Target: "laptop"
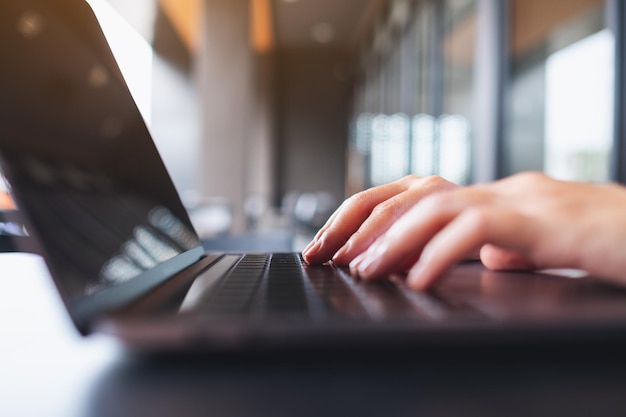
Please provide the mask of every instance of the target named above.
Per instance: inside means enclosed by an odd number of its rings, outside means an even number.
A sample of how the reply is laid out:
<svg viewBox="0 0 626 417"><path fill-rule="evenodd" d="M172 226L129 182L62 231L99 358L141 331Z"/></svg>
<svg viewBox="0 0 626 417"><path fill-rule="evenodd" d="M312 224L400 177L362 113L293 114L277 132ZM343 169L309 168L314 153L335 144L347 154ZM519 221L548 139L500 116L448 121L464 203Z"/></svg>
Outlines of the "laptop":
<svg viewBox="0 0 626 417"><path fill-rule="evenodd" d="M427 294L408 290L401 275L367 285L351 277L348 270L331 265L306 265L299 253L206 253L124 81L92 11L84 0L22 0L3 2L0 8L0 75L0 165L25 220L29 239L19 239L18 245L42 255L72 320L83 335L99 332L113 335L133 348L147 350L251 351L309 348L411 346L458 343L558 340L586 337L618 338L626 324L626 291L588 279L573 279L542 274L489 272L478 263L464 263L451 270L439 286Z"/></svg>

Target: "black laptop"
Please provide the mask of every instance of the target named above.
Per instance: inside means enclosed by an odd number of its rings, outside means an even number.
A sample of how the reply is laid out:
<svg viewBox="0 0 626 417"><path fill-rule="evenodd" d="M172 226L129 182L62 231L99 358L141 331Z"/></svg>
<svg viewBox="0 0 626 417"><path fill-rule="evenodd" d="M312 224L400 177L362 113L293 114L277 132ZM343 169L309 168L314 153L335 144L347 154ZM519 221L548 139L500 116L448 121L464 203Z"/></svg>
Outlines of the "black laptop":
<svg viewBox="0 0 626 417"><path fill-rule="evenodd" d="M18 0L0 4L0 164L27 224L29 248L43 256L71 318L82 333L105 332L119 337L132 347L153 349L248 350L392 345L413 346L452 342L541 340L602 334L617 337L626 322L626 292L585 278L576 280L542 274L491 273L475 262L457 266L432 293L416 293L406 288L400 275L368 285L352 278L347 270L330 265L311 266L304 263L299 253L206 254L87 2L80 0Z"/></svg>

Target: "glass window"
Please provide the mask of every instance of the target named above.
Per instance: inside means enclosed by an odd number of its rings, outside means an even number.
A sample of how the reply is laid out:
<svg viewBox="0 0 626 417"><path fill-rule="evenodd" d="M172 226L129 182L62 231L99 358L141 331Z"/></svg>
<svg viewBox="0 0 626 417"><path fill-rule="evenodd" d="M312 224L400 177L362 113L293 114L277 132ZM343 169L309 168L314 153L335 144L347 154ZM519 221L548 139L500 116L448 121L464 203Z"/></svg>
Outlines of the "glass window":
<svg viewBox="0 0 626 417"><path fill-rule="evenodd" d="M390 116L379 114L372 120L372 132L373 134L371 148L371 177L372 185L381 185L401 178L408 173L408 159L407 155L408 143L408 122L405 115L397 114Z"/></svg>
<svg viewBox="0 0 626 417"><path fill-rule="evenodd" d="M465 184L470 181L471 141L473 115L477 0L432 0L414 3L412 8L397 6L409 4L401 1L393 2L395 11L399 10L404 14L411 13L411 19L391 19L392 22L404 21L401 25L383 25L375 32L370 50L376 58L366 61L363 70L365 84L358 89L365 91L364 107L355 114L353 149L366 156L369 185L378 185L393 181L409 173L424 176L439 174L456 183ZM358 158L350 158L349 164L358 166ZM348 172L364 172L350 167Z"/></svg>
<svg viewBox="0 0 626 417"><path fill-rule="evenodd" d="M435 150L434 146L435 140L435 121L434 117L424 113L413 116L412 127L412 150L411 154L412 164L412 173L419 176L425 176L432 175L435 171L434 160Z"/></svg>
<svg viewBox="0 0 626 417"><path fill-rule="evenodd" d="M614 56L614 38L606 23L606 0L584 0L573 2L566 0L513 0L511 4L510 71L507 95L507 126L505 131L503 173L507 175L524 170L537 170L562 179L589 181L604 181L609 179L609 165L613 134Z"/></svg>
<svg viewBox="0 0 626 417"><path fill-rule="evenodd" d="M470 179L470 150L474 87L474 74L477 6L475 0L447 0L443 3L444 33L442 47L443 69L441 114L438 121L439 144L438 167L438 174L458 184L467 184Z"/></svg>
<svg viewBox="0 0 626 417"><path fill-rule="evenodd" d="M415 100L415 106L411 126L411 172L416 175L423 176L433 175L436 171L435 156L435 143L436 139L435 130L435 118L436 110L435 101L434 53L435 55L434 41L435 25L434 25L436 9L433 2L424 2L417 10L415 19L410 31L416 50L414 66L416 75L415 89L413 92Z"/></svg>

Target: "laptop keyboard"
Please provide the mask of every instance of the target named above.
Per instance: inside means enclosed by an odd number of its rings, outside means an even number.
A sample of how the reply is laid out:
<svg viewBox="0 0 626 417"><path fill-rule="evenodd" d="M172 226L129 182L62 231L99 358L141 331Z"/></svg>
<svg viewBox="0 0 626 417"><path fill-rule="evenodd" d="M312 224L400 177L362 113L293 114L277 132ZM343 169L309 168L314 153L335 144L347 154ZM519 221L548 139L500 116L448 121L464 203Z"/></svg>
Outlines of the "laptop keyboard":
<svg viewBox="0 0 626 417"><path fill-rule="evenodd" d="M454 313L454 307L430 294L417 293L407 288L401 278L365 283L353 278L346 269L327 265L307 265L298 254L292 253L278 254L246 254L218 281L201 309L210 315L229 316L254 315L286 318L322 320L333 317L363 318L376 321L394 318L440 321Z"/></svg>
<svg viewBox="0 0 626 417"><path fill-rule="evenodd" d="M302 275L301 261L293 254L260 255L252 254L243 256L239 261L219 282L206 303L207 312L223 315L238 314L295 314L300 315L307 314L309 310L309 304L307 300L307 291Z"/></svg>

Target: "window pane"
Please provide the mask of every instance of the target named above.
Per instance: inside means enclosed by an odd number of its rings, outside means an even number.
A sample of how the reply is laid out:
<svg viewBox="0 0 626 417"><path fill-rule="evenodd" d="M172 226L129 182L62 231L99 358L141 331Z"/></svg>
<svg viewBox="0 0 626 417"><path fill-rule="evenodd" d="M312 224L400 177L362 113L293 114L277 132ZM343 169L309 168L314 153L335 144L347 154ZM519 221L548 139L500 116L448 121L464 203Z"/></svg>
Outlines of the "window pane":
<svg viewBox="0 0 626 417"><path fill-rule="evenodd" d="M434 25L436 8L433 2L423 2L417 10L416 17L411 28L410 35L415 46L414 64L415 78L415 88L413 95L415 102L412 114L411 129L411 173L421 176L433 175L436 171L435 156L435 116L436 110L434 100L435 86L433 68L433 60L435 49L433 44L435 31Z"/></svg>
<svg viewBox="0 0 626 417"><path fill-rule="evenodd" d="M380 114L374 118L372 122L371 168L371 177L372 185L382 185L400 179L408 173L408 160L407 156L409 133L407 116L402 114L398 114L391 116Z"/></svg>
<svg viewBox="0 0 626 417"><path fill-rule="evenodd" d="M470 151L472 116L472 108L474 88L474 73L476 30L476 0L445 0L444 5L443 74L442 114L439 118L439 159L438 170L440 175L456 183L465 184L469 182L470 164Z"/></svg>
<svg viewBox="0 0 626 417"><path fill-rule="evenodd" d="M601 0L554 0L547 2L539 0L512 0L511 66L510 83L508 91L508 116L504 147L504 173L509 174L526 170L540 170L558 178L589 181L604 181L609 179L609 157L612 147L613 126L614 54L614 38L605 21L605 1Z"/></svg>
<svg viewBox="0 0 626 417"><path fill-rule="evenodd" d="M426 176L431 175L435 172L434 163L435 122L433 117L427 114L419 114L413 117L412 126L412 151L411 155L413 170L413 174L420 176Z"/></svg>

